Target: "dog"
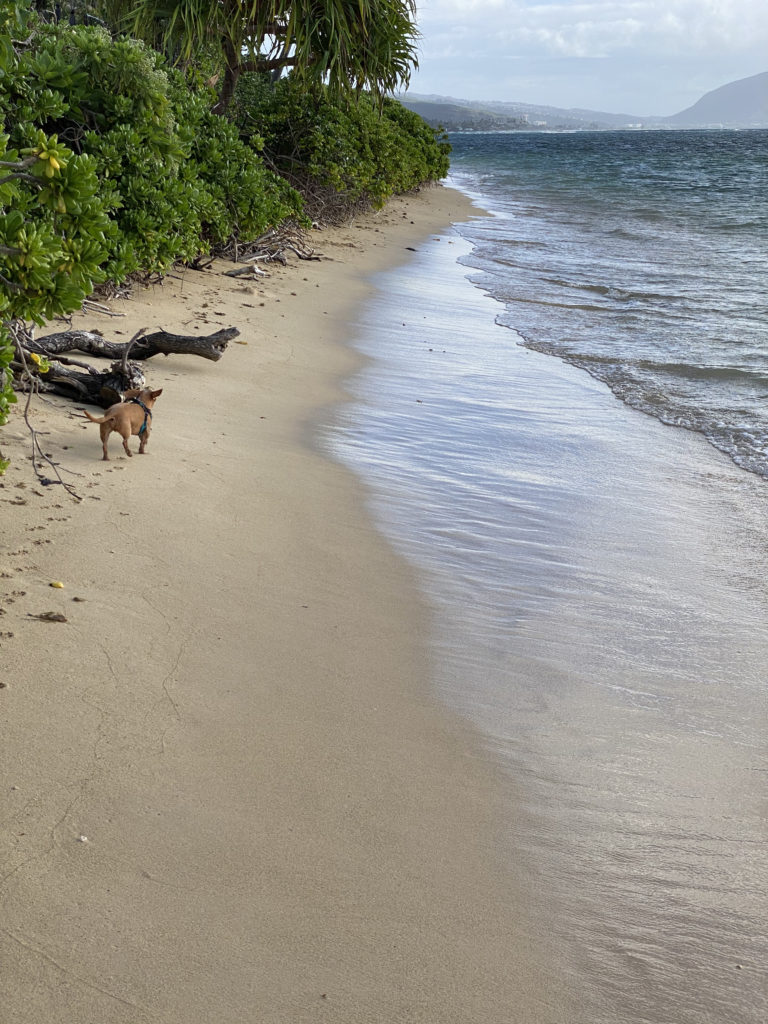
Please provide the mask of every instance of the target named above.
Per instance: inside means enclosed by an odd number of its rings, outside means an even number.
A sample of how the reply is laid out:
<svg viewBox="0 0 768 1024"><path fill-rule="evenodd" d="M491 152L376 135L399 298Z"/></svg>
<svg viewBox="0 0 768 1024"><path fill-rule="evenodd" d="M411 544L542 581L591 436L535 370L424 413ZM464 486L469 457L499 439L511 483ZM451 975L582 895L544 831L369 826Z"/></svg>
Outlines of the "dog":
<svg viewBox="0 0 768 1024"><path fill-rule="evenodd" d="M114 430L123 437L123 447L128 457L133 457L127 441L133 435L138 435L140 439L139 453L144 455L151 430L152 414L151 410L162 391L144 388L125 391L125 401L117 403L108 408L103 417L98 418L91 415L87 410L83 410L86 417L92 422L100 424L100 434L103 450L103 461L109 461L107 443L110 435Z"/></svg>

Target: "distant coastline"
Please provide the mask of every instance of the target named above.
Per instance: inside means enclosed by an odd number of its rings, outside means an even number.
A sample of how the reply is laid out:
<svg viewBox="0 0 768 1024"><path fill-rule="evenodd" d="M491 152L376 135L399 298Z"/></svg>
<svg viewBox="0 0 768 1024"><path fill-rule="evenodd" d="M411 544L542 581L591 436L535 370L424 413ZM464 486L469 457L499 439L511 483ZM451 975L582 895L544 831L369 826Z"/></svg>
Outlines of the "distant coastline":
<svg viewBox="0 0 768 1024"><path fill-rule="evenodd" d="M726 84L705 94L699 101L683 111L669 116L641 115L626 113L613 113L575 108L568 109L524 103L496 101L479 101L432 95L402 94L397 97L402 104L422 117L428 124L452 132L501 131L647 130L682 129L730 130L768 129L768 71Z"/></svg>
<svg viewBox="0 0 768 1024"><path fill-rule="evenodd" d="M745 132L765 132L767 128L757 127L734 127L722 125L714 125L702 127L686 127L643 124L630 124L614 128L599 126L574 127L522 125L516 128L456 128L440 125L448 135L517 134L594 133L649 132L722 132L726 133Z"/></svg>

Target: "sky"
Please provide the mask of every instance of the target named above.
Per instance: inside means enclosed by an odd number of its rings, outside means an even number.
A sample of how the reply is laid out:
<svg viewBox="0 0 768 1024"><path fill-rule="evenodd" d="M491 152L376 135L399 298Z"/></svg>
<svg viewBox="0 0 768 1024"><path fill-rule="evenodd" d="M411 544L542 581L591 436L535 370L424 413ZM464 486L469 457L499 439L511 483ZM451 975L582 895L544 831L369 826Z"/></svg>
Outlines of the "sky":
<svg viewBox="0 0 768 1024"><path fill-rule="evenodd" d="M499 100L647 116L675 114L696 102L704 93L735 80L768 71L768 2L764 0L499 0L416 0L419 33L419 68L412 76L409 92L475 100Z"/></svg>

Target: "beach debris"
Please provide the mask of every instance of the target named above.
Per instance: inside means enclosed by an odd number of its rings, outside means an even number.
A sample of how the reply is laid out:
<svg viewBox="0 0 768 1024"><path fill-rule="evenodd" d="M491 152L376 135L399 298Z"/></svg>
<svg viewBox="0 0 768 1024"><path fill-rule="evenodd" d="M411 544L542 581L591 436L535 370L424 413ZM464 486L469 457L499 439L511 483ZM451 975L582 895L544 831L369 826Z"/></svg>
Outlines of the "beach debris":
<svg viewBox="0 0 768 1024"><path fill-rule="evenodd" d="M109 342L100 332L72 330L35 338L32 327L15 319L7 326L15 349L11 365L14 389L27 395L23 413L32 441L31 461L39 483L44 486L59 484L78 502L83 498L64 477L61 472L82 475L61 468L59 463L41 447L40 436L29 417L33 397L48 393L55 393L70 399L107 408L125 399L126 392L145 387L146 381L143 370L137 359L146 360L156 355L191 354L213 361L221 360L229 341L241 333L234 327L227 327L205 336L175 335L161 328L147 335L148 328L142 328L127 342ZM63 352L78 351L115 360L107 371L101 371L87 363L63 356Z"/></svg>
<svg viewBox="0 0 768 1024"><path fill-rule="evenodd" d="M80 835L78 838L78 842L83 843L87 843L89 842L88 837L84 835Z"/></svg>
<svg viewBox="0 0 768 1024"><path fill-rule="evenodd" d="M255 277L257 276L266 277L270 276L267 272L249 263L248 265L236 268L226 271L224 276L233 277L239 277L248 275Z"/></svg>
<svg viewBox="0 0 768 1024"><path fill-rule="evenodd" d="M88 298L84 300L83 299L82 308L84 312L91 311L112 317L124 317L125 313L112 311L107 305L97 302L91 298Z"/></svg>
<svg viewBox="0 0 768 1024"><path fill-rule="evenodd" d="M317 253L307 243L305 233L296 224L286 222L277 227L269 230L253 241L245 244L234 241L220 253L235 262L253 265L257 262L275 262L286 266L287 262L286 252L293 252L300 260L321 260L323 255ZM264 275L265 271L257 270L254 265L225 272L226 276L236 276L254 272Z"/></svg>
<svg viewBox="0 0 768 1024"><path fill-rule="evenodd" d="M65 585L60 581L51 581L49 586L56 589L63 589Z"/></svg>
<svg viewBox="0 0 768 1024"><path fill-rule="evenodd" d="M28 617L47 622L66 622L69 620L61 612L48 611L39 614L27 613Z"/></svg>
<svg viewBox="0 0 768 1024"><path fill-rule="evenodd" d="M135 360L146 360L157 355L184 354L196 355L214 361L221 359L227 347L227 342L240 334L236 328L229 327L207 336L191 336L174 334L160 327L150 335L145 327L128 342L111 342L95 331L71 330L53 333L37 339L31 338L25 339L24 347L28 352L48 357L60 357L63 352L79 351L85 354L117 360L117 366L111 369L126 371L128 353ZM99 372L84 364L78 364L94 375Z"/></svg>
<svg viewBox="0 0 768 1024"><path fill-rule="evenodd" d="M58 466L49 453L44 451L40 443L40 436L30 420L30 413L32 397L39 394L46 387L41 382L51 369L51 365L47 359L32 358L35 354L29 346L33 338L33 329L20 320L14 319L5 325L13 345L13 354L11 365L13 390L20 390L26 393L26 400L23 411L24 420L30 434L32 445L31 462L38 481L44 487L58 482L76 501L82 499L68 482L64 480ZM54 472L55 478L49 477L42 472L47 465Z"/></svg>

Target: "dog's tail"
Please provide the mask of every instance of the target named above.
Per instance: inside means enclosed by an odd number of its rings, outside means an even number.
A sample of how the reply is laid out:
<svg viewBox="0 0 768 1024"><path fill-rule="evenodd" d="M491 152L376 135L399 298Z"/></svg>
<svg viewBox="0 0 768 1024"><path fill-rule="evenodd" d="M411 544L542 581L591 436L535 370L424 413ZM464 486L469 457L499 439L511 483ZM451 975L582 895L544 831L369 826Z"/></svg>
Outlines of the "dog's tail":
<svg viewBox="0 0 768 1024"><path fill-rule="evenodd" d="M106 416L99 418L93 416L86 410L82 410L87 418L94 423L101 424L107 421L107 420L112 417Z"/></svg>

